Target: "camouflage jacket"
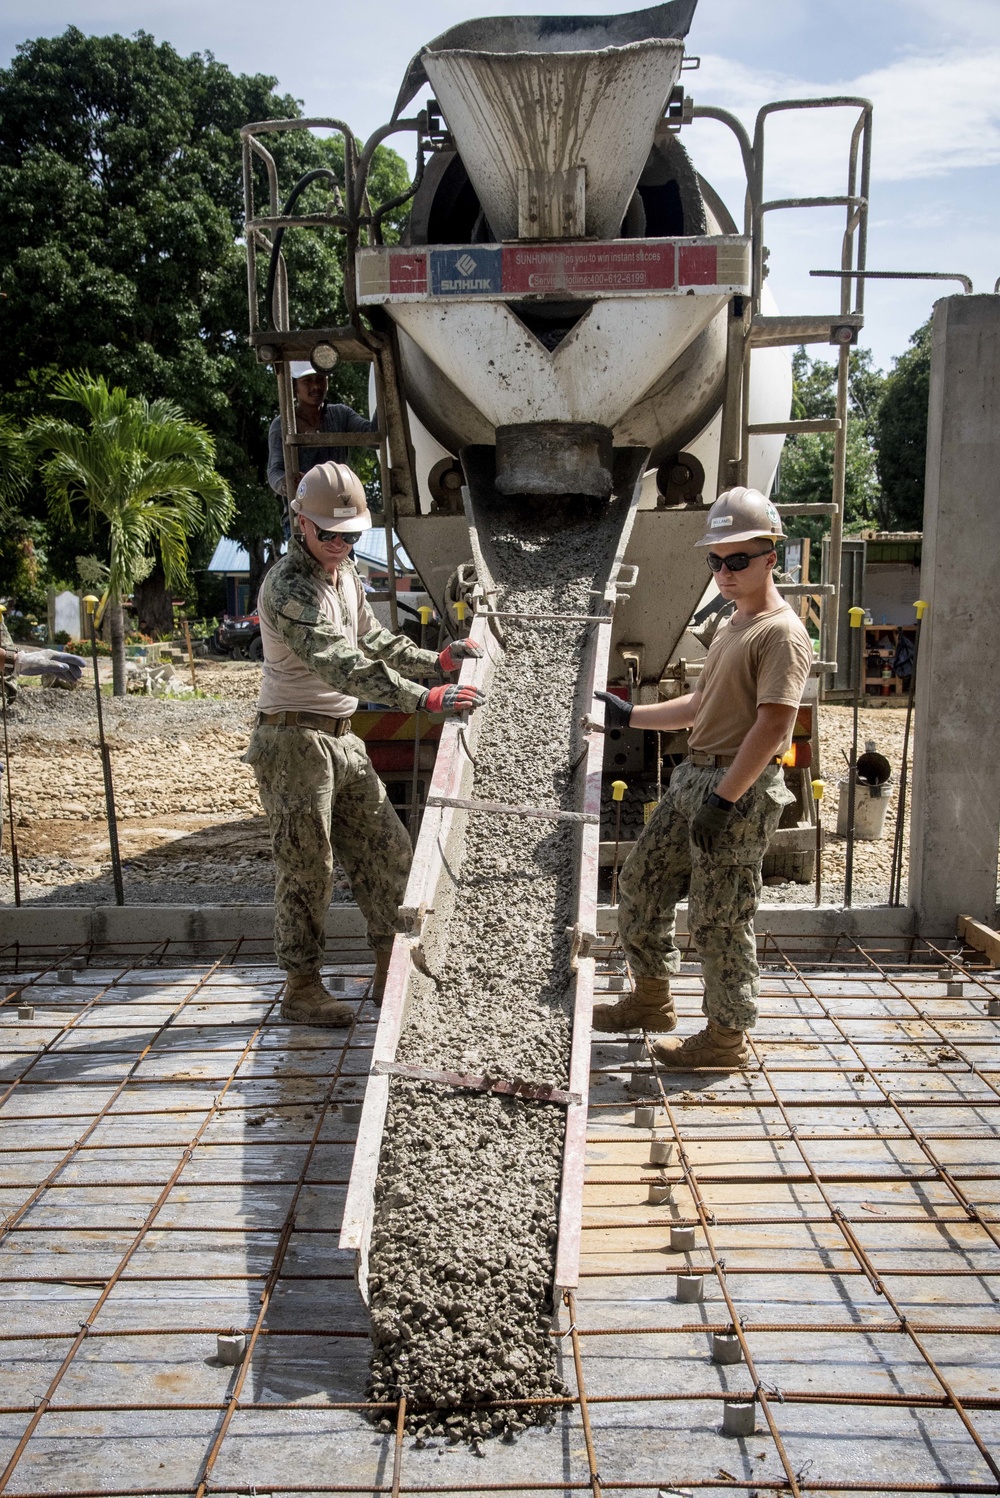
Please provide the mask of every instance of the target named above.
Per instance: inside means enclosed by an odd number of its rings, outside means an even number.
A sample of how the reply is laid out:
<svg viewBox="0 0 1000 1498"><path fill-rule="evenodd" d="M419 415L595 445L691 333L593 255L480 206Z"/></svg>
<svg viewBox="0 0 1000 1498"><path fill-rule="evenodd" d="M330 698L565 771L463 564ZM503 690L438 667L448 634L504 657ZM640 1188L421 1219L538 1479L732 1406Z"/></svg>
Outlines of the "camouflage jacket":
<svg viewBox="0 0 1000 1498"><path fill-rule="evenodd" d="M0 668L0 679L2 679L5 696L8 702L12 701L17 694L18 688L15 678L15 664L17 647L12 638L3 615L0 615L0 651L3 664Z"/></svg>
<svg viewBox="0 0 1000 1498"><path fill-rule="evenodd" d="M287 553L266 576L257 601L266 658L259 706L266 711L276 707L302 707L348 717L360 698L407 713L417 709L427 688L406 678L438 672L438 653L417 648L409 639L382 628L365 599L357 571L348 559L332 577L293 536Z"/></svg>

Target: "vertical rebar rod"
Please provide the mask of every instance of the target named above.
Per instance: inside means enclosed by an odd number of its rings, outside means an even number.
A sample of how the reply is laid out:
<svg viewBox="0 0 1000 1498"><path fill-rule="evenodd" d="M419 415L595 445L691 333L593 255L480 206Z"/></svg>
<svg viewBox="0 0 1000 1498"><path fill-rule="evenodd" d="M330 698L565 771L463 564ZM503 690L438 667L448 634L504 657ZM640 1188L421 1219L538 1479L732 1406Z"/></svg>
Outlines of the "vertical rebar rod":
<svg viewBox="0 0 1000 1498"><path fill-rule="evenodd" d="M621 817L621 800L616 803L616 819L614 857L611 894L611 906L615 907L617 903L619 864Z"/></svg>
<svg viewBox="0 0 1000 1498"><path fill-rule="evenodd" d="M840 345L835 415L840 420L840 428L835 432L832 489L832 501L836 507L831 519L829 544L827 581L832 585L833 592L822 600L824 631L822 638L824 643L823 658L832 662L837 657L839 621L841 610L843 526L846 483L846 463L848 426L850 346Z"/></svg>
<svg viewBox="0 0 1000 1498"><path fill-rule="evenodd" d="M10 834L14 897L15 906L20 908L21 902L20 885L19 852L17 845L13 808L11 768L8 733L6 679L0 677L0 707L2 714L4 761L6 780L7 805Z"/></svg>
<svg viewBox="0 0 1000 1498"><path fill-rule="evenodd" d="M823 847L821 810L822 802L822 790L817 794L817 787L822 785L822 781L812 781L816 822L815 875L815 906L820 906L822 899L822 845Z"/></svg>
<svg viewBox="0 0 1000 1498"><path fill-rule="evenodd" d="M923 607L918 603L912 665L908 695L900 770L900 775L889 889L889 905L896 906L900 905L907 786L909 745L916 684L916 675L923 611Z"/></svg>
<svg viewBox="0 0 1000 1498"><path fill-rule="evenodd" d="M96 636L95 613L90 611L89 618L93 660L95 693L101 759L103 776L112 871L116 905L125 906L124 896L110 755L105 736Z"/></svg>
<svg viewBox="0 0 1000 1498"><path fill-rule="evenodd" d="M401 1488L403 1445L407 1402L405 1395L401 1395L398 1407L395 1434L391 1498L398 1498Z"/></svg>
<svg viewBox="0 0 1000 1498"><path fill-rule="evenodd" d="M863 676L864 657L863 640L863 618L855 618L864 612L857 606L850 610L852 631L849 635L850 648L849 656L855 675L853 706L852 746L849 769L847 835L844 887L844 905L849 908L852 902L854 850L856 831L856 802L860 699ZM852 644L856 633L859 644Z"/></svg>
<svg viewBox="0 0 1000 1498"><path fill-rule="evenodd" d="M183 621L183 625L187 651L193 691L197 692L197 685L195 663L189 623L186 616Z"/></svg>
<svg viewBox="0 0 1000 1498"><path fill-rule="evenodd" d="M580 1410L587 1457L592 1498L602 1498L602 1484L597 1465L596 1452L590 1419L583 1368L576 1322L575 1298L572 1291L567 1289L564 1293L564 1302L567 1307L570 1319L569 1331L574 1360Z"/></svg>

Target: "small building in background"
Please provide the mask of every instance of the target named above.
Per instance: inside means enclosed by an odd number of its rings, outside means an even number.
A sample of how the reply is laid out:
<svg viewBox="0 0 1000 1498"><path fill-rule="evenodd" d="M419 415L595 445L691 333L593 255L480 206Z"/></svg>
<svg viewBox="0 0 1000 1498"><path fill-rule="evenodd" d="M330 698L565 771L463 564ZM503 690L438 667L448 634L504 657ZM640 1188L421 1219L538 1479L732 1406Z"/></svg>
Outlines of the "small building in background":
<svg viewBox="0 0 1000 1498"><path fill-rule="evenodd" d="M862 601L872 622L865 626L864 695L882 705L903 705L909 691L913 665L916 616L914 605L921 595L921 564L922 532L870 532L864 534L864 564Z"/></svg>
<svg viewBox="0 0 1000 1498"><path fill-rule="evenodd" d="M921 596L920 581L922 532L873 532L862 534L866 544L863 602L871 617L873 625L908 626L915 623L913 604Z"/></svg>
<svg viewBox="0 0 1000 1498"><path fill-rule="evenodd" d="M237 541L223 537L219 541L206 570L211 574L221 577L225 585L225 613L232 618L243 618L249 611L249 554Z"/></svg>

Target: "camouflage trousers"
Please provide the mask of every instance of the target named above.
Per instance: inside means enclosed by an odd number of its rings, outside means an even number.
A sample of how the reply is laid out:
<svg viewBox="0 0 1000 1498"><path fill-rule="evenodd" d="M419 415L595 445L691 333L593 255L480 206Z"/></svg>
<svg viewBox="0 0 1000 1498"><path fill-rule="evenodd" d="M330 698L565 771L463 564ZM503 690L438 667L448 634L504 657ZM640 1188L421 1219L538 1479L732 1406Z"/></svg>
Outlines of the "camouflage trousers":
<svg viewBox="0 0 1000 1498"><path fill-rule="evenodd" d="M702 852L690 842L689 824L707 795L722 779L725 769L695 766L687 760L674 771L667 789L623 867L619 879L618 932L636 976L664 976L680 971L680 952L675 941L675 910L678 900L689 897L689 931L701 961L704 987L703 1010L709 1017L730 1029L749 1029L757 1020L758 970L753 919L760 899L762 858L785 804L794 799L785 785L779 765L770 766L736 804L736 815L709 855Z"/></svg>
<svg viewBox="0 0 1000 1498"><path fill-rule="evenodd" d="M326 913L333 893L335 861L340 863L366 922L372 948L386 948L392 943L412 857L411 843L368 757L363 741L353 733L338 737L299 727L260 725L255 728L244 761L252 766L269 827L276 870L274 943L278 966L290 973L318 970L324 957Z"/></svg>

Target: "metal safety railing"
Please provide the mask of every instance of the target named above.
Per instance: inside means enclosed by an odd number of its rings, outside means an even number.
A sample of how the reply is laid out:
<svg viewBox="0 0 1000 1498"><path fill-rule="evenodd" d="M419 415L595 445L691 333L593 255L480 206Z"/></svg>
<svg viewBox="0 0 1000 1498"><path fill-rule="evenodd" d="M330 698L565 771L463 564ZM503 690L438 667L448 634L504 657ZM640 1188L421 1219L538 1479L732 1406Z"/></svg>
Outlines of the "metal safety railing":
<svg viewBox="0 0 1000 1498"><path fill-rule="evenodd" d="M360 318L356 298L355 258L360 245L381 243L383 220L416 193L422 179L427 149L427 116L396 120L378 129L360 149L349 125L333 116L256 122L242 128L242 138L249 336L259 358L276 368L287 499L299 480L299 447L370 447L377 450L387 543L388 597L392 629L398 628L393 533L396 515L417 512L417 482L405 400L400 380L395 329L387 320L382 328ZM333 368L339 359L373 364L379 427L371 433L300 432L297 425L290 359L315 357L316 368ZM344 235L343 295L349 322L314 328L294 327L290 309L288 268L282 245L287 231L304 227ZM330 131L342 142L342 181L332 167L316 166L300 176L282 201L278 162L261 137L316 130ZM386 138L399 131L418 134L418 164L414 179L406 191L373 208L366 187L376 150ZM302 195L321 182L331 189L327 208L309 212L295 211ZM257 211L256 181L263 172L267 212ZM261 256L266 258L266 274L262 275Z"/></svg>
<svg viewBox="0 0 1000 1498"><path fill-rule="evenodd" d="M719 482L720 488L747 481L750 437L823 431L835 436L831 501L808 506L808 513L830 516L829 564L816 591L820 612L820 658L826 671L836 670L848 426L850 350L863 323L871 164L873 104L857 96L832 96L827 98L778 100L763 107L757 115L752 139L739 119L727 111L711 107L693 107L691 117L717 120L731 130L739 146L746 180L744 231L751 239L752 288L750 304L731 317ZM841 240L841 288L838 311L823 316L767 315L762 311L763 289L768 270L764 234L766 216L775 212L837 208L844 208L846 217ZM846 191L843 195L765 197L767 123L775 114L819 110L850 109L858 111L849 143ZM829 421L752 424L749 414L753 348L816 342L832 342L839 346L835 416ZM787 515L802 513L801 507L778 507Z"/></svg>

